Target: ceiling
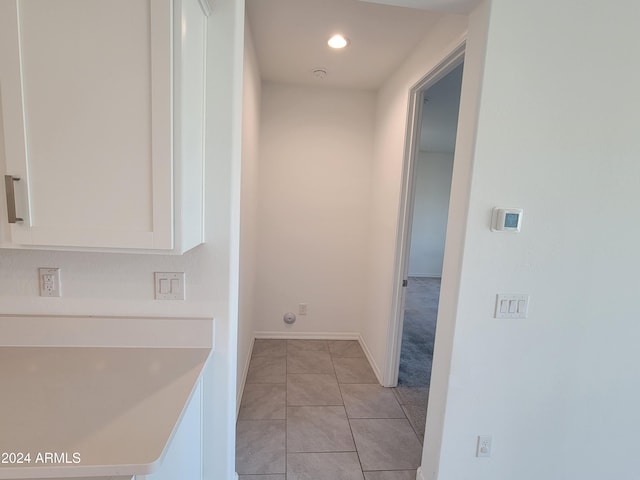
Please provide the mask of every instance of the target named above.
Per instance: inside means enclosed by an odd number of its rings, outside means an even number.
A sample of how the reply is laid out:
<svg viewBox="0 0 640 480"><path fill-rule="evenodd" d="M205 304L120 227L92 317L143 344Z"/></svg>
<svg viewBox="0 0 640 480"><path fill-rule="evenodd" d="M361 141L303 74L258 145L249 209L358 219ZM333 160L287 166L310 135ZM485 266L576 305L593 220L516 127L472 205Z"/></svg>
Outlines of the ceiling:
<svg viewBox="0 0 640 480"><path fill-rule="evenodd" d="M479 4L479 0L360 0L367 2L407 7L412 8L423 9L453 13L469 13L473 8Z"/></svg>
<svg viewBox="0 0 640 480"><path fill-rule="evenodd" d="M246 0L247 13L263 80L304 85L376 89L385 81L444 14L439 12L385 5L357 0ZM350 39L350 45L342 50L332 50L326 44L329 37L339 31ZM318 68L326 69L328 75L323 79L317 78L312 72ZM411 3L425 2L436 4L445 0L407 0ZM446 0L454 3L461 0Z"/></svg>
<svg viewBox="0 0 640 480"><path fill-rule="evenodd" d="M443 15L453 12L467 12L479 2L475 0L246 0L247 13L263 81L312 86L357 88L375 90L392 74ZM462 69L461 65L431 87L424 95L430 99L424 106L420 140L421 150L437 152L450 152L454 151ZM345 34L351 41L346 49L338 51L330 49L326 44L328 38L338 32ZM320 79L313 74L314 69L326 69L327 77Z"/></svg>
<svg viewBox="0 0 640 480"><path fill-rule="evenodd" d="M319 86L377 89L402 62L442 16L448 13L467 13L478 4L480 0L246 0L246 8L263 79L268 81ZM352 42L346 49L339 51L329 49L326 44L327 39L336 32L344 33ZM317 78L312 72L316 69L325 69L328 75L323 79Z"/></svg>

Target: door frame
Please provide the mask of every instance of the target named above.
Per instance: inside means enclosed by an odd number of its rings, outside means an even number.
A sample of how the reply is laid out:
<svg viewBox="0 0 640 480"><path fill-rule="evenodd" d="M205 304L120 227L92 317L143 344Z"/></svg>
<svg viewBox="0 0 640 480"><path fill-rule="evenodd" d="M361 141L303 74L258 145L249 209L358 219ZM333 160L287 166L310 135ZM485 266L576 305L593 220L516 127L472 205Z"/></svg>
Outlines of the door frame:
<svg viewBox="0 0 640 480"><path fill-rule="evenodd" d="M444 77L464 61L466 46L466 38L419 80L409 91L409 103L403 165L401 193L398 218L392 304L387 337L386 354L383 377L383 385L387 387L393 387L397 385L400 360L406 287L404 283L408 278L408 268L415 196L416 170L419 152L420 129L422 121L422 117L424 92Z"/></svg>

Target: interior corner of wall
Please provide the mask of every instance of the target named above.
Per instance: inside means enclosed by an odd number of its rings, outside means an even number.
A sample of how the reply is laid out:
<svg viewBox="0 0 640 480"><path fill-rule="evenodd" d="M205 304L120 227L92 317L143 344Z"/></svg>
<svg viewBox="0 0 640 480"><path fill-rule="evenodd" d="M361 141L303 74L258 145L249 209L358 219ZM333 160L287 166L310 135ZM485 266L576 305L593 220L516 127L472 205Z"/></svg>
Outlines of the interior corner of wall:
<svg viewBox="0 0 640 480"><path fill-rule="evenodd" d="M240 406L246 383L250 361L251 356L253 349L255 341L255 337L253 334L252 336L242 371L241 377L238 380L237 384L236 407L236 420L238 419L240 408Z"/></svg>
<svg viewBox="0 0 640 480"><path fill-rule="evenodd" d="M380 385L384 385L383 372L378 365L374 357L364 339L361 333L358 337L358 341L376 376Z"/></svg>

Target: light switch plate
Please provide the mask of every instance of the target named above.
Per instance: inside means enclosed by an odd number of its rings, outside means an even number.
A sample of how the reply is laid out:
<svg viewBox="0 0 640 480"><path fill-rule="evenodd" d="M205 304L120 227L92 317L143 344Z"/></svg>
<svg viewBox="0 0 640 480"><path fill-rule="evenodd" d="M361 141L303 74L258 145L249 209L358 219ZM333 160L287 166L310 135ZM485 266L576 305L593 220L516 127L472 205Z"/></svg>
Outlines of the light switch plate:
<svg viewBox="0 0 640 480"><path fill-rule="evenodd" d="M520 318L527 318L529 299L529 295L525 294L498 294L496 297L495 314L495 318L511 318L515 319Z"/></svg>
<svg viewBox="0 0 640 480"><path fill-rule="evenodd" d="M185 300L185 276L184 272L154 272L155 286L155 300Z"/></svg>

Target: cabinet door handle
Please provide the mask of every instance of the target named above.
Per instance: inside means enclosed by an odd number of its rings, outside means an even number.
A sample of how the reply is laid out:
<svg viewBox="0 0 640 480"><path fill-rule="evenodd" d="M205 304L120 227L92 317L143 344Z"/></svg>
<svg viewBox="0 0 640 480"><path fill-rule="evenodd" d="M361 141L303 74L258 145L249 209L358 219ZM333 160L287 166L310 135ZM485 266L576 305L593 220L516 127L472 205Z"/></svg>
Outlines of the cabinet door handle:
<svg viewBox="0 0 640 480"><path fill-rule="evenodd" d="M7 204L8 222L11 223L21 222L24 220L16 216L16 207L14 186L14 182L21 180L19 177L15 177L11 175L5 175L5 188L6 192Z"/></svg>

